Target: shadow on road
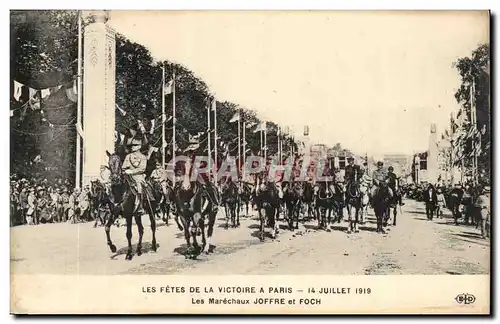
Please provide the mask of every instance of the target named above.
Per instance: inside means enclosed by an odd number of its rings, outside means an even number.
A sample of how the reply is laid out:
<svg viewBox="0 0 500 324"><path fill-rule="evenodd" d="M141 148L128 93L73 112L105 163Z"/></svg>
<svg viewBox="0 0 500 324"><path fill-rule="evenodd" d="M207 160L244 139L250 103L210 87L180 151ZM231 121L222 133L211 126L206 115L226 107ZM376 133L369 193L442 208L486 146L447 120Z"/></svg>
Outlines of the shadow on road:
<svg viewBox="0 0 500 324"><path fill-rule="evenodd" d="M142 245L142 251L141 249L142 254L146 254L152 251L152 246L151 242L143 242ZM118 251L109 258L113 259L116 259L118 256L127 254L128 248L127 246L121 248L117 250ZM132 251L134 254L135 257L136 255L137 247L137 243L132 245ZM160 245L160 244L157 243L157 249L159 249Z"/></svg>

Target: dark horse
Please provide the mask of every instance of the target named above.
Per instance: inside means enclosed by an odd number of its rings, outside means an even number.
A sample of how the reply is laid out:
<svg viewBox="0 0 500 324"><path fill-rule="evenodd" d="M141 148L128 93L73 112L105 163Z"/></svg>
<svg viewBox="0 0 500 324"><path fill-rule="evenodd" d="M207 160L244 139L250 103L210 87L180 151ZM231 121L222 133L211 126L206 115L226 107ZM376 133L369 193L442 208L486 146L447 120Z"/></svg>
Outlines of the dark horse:
<svg viewBox="0 0 500 324"><path fill-rule="evenodd" d="M352 230L356 233L360 232L359 231L358 226L363 206L363 199L362 194L360 189L360 185L359 181L352 181L347 185L346 196L346 203L348 214L349 227L348 228L347 233L351 233ZM354 220L352 214L352 209L354 207L355 211Z"/></svg>
<svg viewBox="0 0 500 324"><path fill-rule="evenodd" d="M269 181L262 175L256 178L255 201L258 209L260 222L260 232L259 237L261 241L264 241L264 232L267 219L268 226L272 228L271 238L275 239L278 233L277 216L280 205L279 193L275 183Z"/></svg>
<svg viewBox="0 0 500 324"><path fill-rule="evenodd" d="M239 199L239 205L240 211L243 207L244 204L246 209L246 214L245 214L248 218L249 212L249 205L252 199L252 192L253 190L248 183L244 182L240 182Z"/></svg>
<svg viewBox="0 0 500 324"><path fill-rule="evenodd" d="M384 226L386 226L390 219L391 211L392 209L393 219L393 226L396 226L397 221L398 207L402 198L402 194L399 183L399 179L397 179L391 189L392 189L393 193L393 198L392 198L389 206L389 210L387 214L386 218L384 221Z"/></svg>
<svg viewBox="0 0 500 324"><path fill-rule="evenodd" d="M318 229L324 229L328 231L327 227L331 222L331 216L335 206L335 190L334 185L326 181L319 181L317 186L315 190L316 208L318 216Z"/></svg>
<svg viewBox="0 0 500 324"><path fill-rule="evenodd" d="M374 211L377 221L377 233L385 233L384 227L386 224L387 216L390 212L389 209L391 201L389 190L387 182L383 181L379 181L379 186L373 198L372 197Z"/></svg>
<svg viewBox="0 0 500 324"><path fill-rule="evenodd" d="M174 199L177 216L180 218L184 232L187 248L185 255L186 258L195 258L203 252L207 254L211 252L211 240L212 236L220 199L217 189L213 187L211 183L203 185L198 181L190 181L190 166L186 165L185 172L183 180L175 185L174 190ZM202 235L202 246L200 247L197 241L197 235ZM208 224L204 223L207 218ZM191 244L191 237L194 242Z"/></svg>
<svg viewBox="0 0 500 324"><path fill-rule="evenodd" d="M229 180L222 185L222 204L224 207L226 216L226 220L225 229L228 229L229 225L229 218L231 219L232 227L234 228L240 226L239 215L239 209L238 188L236 183L231 180Z"/></svg>
<svg viewBox="0 0 500 324"><path fill-rule="evenodd" d="M314 187L312 183L305 181L307 182L303 182L303 187L302 204L306 209L307 217L309 221L311 218L316 219L316 216L314 206Z"/></svg>
<svg viewBox="0 0 500 324"><path fill-rule="evenodd" d="M303 188L300 182L290 181L292 182L286 182L284 188L283 199L285 203L286 209L286 218L288 221L288 228L292 231L298 228L299 215L301 207L301 198L303 194ZM295 220L295 226L293 225Z"/></svg>
<svg viewBox="0 0 500 324"><path fill-rule="evenodd" d="M150 178L149 182L150 181L155 197L159 197L158 204L158 211L161 213L163 222L168 226L169 225L170 213L173 212L175 221L177 225L178 229L182 231L182 227L175 212L174 198L174 194L172 186L165 180L160 182L154 180Z"/></svg>
<svg viewBox="0 0 500 324"><path fill-rule="evenodd" d="M94 227L98 227L98 219L100 222L100 226L104 226L108 218L110 213L112 212L108 194L107 194L105 186L98 180L91 180L90 189L90 212L96 216L92 217L95 219ZM104 213L104 217L102 216Z"/></svg>
<svg viewBox="0 0 500 324"><path fill-rule="evenodd" d="M110 236L110 229L115 219L118 215L122 214L126 221L126 235L128 243L128 248L126 256L126 260L131 260L133 256L131 240L132 238L132 217L134 217L138 229L139 237L136 253L139 257L142 253L142 241L144 230L141 217L140 210L141 205L148 215L150 220L152 233L152 250L157 252L156 231L156 219L154 211L156 210L156 201L149 199L146 188L143 188L143 196L140 200L137 192L133 185L134 181L129 175L123 172L122 165L122 160L118 154L110 154L107 150L108 160L108 166L110 171L111 189L110 201L112 209L111 217L108 218L105 228L107 239L107 243L113 253L116 252L116 247L112 242ZM139 206L135 205L137 200Z"/></svg>

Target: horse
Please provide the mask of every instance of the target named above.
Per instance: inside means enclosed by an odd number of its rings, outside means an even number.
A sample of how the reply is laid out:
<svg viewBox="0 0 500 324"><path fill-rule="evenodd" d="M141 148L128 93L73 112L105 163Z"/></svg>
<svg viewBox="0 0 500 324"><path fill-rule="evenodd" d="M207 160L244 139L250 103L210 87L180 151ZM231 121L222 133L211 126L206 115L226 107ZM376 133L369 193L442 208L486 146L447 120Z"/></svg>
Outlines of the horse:
<svg viewBox="0 0 500 324"><path fill-rule="evenodd" d="M189 181L190 165L186 165L184 179L175 185L174 190L174 201L177 216L180 218L187 246L185 257L194 259L204 251L208 255L211 251L211 241L218 208L220 201L218 190L209 183L203 186L200 181ZM197 235L202 235L202 246L200 247L197 241ZM208 224L204 223L208 217ZM191 245L191 238L193 242Z"/></svg>
<svg viewBox="0 0 500 324"><path fill-rule="evenodd" d="M341 183L334 181L333 184L335 190L334 191L333 202L334 222L340 223L343 219L343 212L345 205L345 189L342 183Z"/></svg>
<svg viewBox="0 0 500 324"><path fill-rule="evenodd" d="M278 190L273 182L268 181L262 174L261 176L256 178L256 185L255 202L258 208L260 224L260 233L259 235L260 241L264 241L264 232L267 219L267 225L272 228L271 238L275 239L278 233L277 216L280 202Z"/></svg>
<svg viewBox="0 0 500 324"><path fill-rule="evenodd" d="M347 185L346 196L346 205L348 213L349 226L347 231L348 235L352 231L359 233L358 225L360 218L360 210L362 214L363 203L362 198L362 194L360 188L360 183L357 181L352 181ZM352 210L353 206L355 210L355 216L353 221L352 214Z"/></svg>
<svg viewBox="0 0 500 324"><path fill-rule="evenodd" d="M246 214L245 214L248 218L249 212L249 205L252 199L252 189L248 183L244 182L242 182L241 184L240 182L240 187L238 192L239 202L239 207L240 211L243 207L243 205L244 205L246 209Z"/></svg>
<svg viewBox="0 0 500 324"><path fill-rule="evenodd" d="M140 204L149 216L152 234L152 249L155 253L158 247L156 239L156 218L154 212L157 206L156 201L149 199L147 190L144 188L142 197L139 196L136 190L133 186L133 180L131 176L125 173L122 168L122 158L116 153L112 154L106 151L108 158L108 167L110 171L110 205L112 212L106 223L105 229L108 245L112 253L116 253L116 246L111 242L110 229L117 215L122 214L126 221L126 236L128 243L128 247L125 259L132 260L133 256L131 240L132 238L132 218L134 218L138 229L139 237L136 252L139 257L142 253L142 242L144 229L139 208Z"/></svg>
<svg viewBox="0 0 500 324"><path fill-rule="evenodd" d="M229 182L224 183L222 187L222 205L224 205L225 212L226 216L226 220L225 229L228 229L229 225L229 216L231 219L233 229L240 226L239 215L239 209L238 188L236 184L232 181L227 181Z"/></svg>
<svg viewBox="0 0 500 324"><path fill-rule="evenodd" d="M103 208L109 208L109 212L111 213L111 209L109 203L109 198L104 185L98 180L91 180L90 185L90 212L95 215L94 219L95 219L94 227L98 227L97 223L99 219L101 226L105 226L108 217L105 209ZM101 218L101 211L103 211L105 216Z"/></svg>
<svg viewBox="0 0 500 324"><path fill-rule="evenodd" d="M387 215L387 219L385 221L385 227L390 219L391 211L392 210L393 212L393 226L396 226L397 220L398 209L399 203L402 197L401 189L400 188L399 183L399 179L397 179L394 184L393 188L391 188L393 192L393 196L391 200L391 202L389 206L389 211Z"/></svg>
<svg viewBox="0 0 500 324"><path fill-rule="evenodd" d="M312 183L308 182L304 182L303 185L303 193L301 201L301 205L306 208L305 209L305 214L307 214L307 219L312 219L310 218L316 219L315 211L314 206L314 187Z"/></svg>
<svg viewBox="0 0 500 324"><path fill-rule="evenodd" d="M331 215L334 208L334 201L335 189L333 184L331 184L327 181L318 182L318 185L314 187L316 207L316 212L318 216L318 229L325 229L328 231L327 227L331 222Z"/></svg>
<svg viewBox="0 0 500 324"><path fill-rule="evenodd" d="M391 203L390 193L389 192L389 188L385 181L381 181L377 190L373 198L373 207L374 211L377 221L377 233L385 233L384 227L385 225L385 221L389 212L389 208Z"/></svg>
<svg viewBox="0 0 500 324"><path fill-rule="evenodd" d="M300 182L292 182L294 181L285 183L284 189L283 198L286 208L286 218L288 221L288 226L289 230L293 231L294 229L298 229L299 214L301 207L301 198L303 194L303 189ZM295 220L295 227L293 224Z"/></svg>
<svg viewBox="0 0 500 324"><path fill-rule="evenodd" d="M158 210L162 215L161 219L168 227L170 216L171 211L174 215L174 219L176 223L179 230L182 231L183 229L179 221L178 215L175 212L174 196L174 192L172 186L165 180L161 181L161 182L150 179L149 180L150 184L153 189L154 196L159 197Z"/></svg>

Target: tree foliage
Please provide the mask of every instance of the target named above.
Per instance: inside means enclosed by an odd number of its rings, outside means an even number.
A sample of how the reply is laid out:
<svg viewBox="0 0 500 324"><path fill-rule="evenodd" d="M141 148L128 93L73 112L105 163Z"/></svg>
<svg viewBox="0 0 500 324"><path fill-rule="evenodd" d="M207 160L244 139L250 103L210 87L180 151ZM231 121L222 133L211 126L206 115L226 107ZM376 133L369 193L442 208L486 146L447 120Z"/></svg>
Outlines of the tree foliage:
<svg viewBox="0 0 500 324"><path fill-rule="evenodd" d="M147 48L118 34L116 38L116 104L128 113L124 116L116 111L116 131L125 134L130 129L137 129L138 121L142 122L149 132L151 120L155 119L155 131L148 135L149 144L161 148L162 78L162 66L165 66L165 81L171 80L175 70L176 90L175 106L176 112L176 144L181 150L188 145L189 135L207 131L207 109L211 103L211 93L205 82L184 66L171 62L156 62ZM35 89L43 89L72 83L77 73L78 28L77 11L48 11L11 11L11 80L15 80ZM11 120L11 170L28 176L35 167L33 161L37 155L41 155L44 163L38 165L45 176L58 176L73 179L75 164L76 131L74 125L76 118L76 104L66 98L64 87L41 102L43 115L37 110L21 108L25 102L11 99L11 108L15 113ZM254 111L244 109L234 103L217 101L217 131L221 141L228 143L231 155L236 154L237 123L228 123L232 116L239 110L246 122L261 123ZM268 121L268 156L277 153L277 125ZM248 128L246 134L247 148L256 153L260 148L260 134ZM172 116L173 104L172 94L165 97L166 117ZM172 143L172 120L166 126L166 143ZM283 147L297 149L295 141L291 138L286 138ZM201 136L200 152L207 146L206 133ZM212 127L215 117L211 111ZM171 145L166 152L171 153ZM55 126L50 128L48 121ZM68 125L63 128L56 125Z"/></svg>
<svg viewBox="0 0 500 324"><path fill-rule="evenodd" d="M471 122L471 93L474 92L473 97L476 110L476 126L478 130L484 130L484 135L481 136L481 153L478 158L478 164L479 172L484 174L485 179L489 179L491 167L490 163L491 157L491 127L490 86L490 48L488 44L483 44L473 51L470 57L459 58L454 64L460 75L461 79L461 84L455 95L456 101L462 105L463 112L467 117L467 122L466 127L469 128L473 126ZM473 147L473 139L469 139L465 145L464 150L465 156L471 156ZM466 167L471 167L471 159L464 160Z"/></svg>

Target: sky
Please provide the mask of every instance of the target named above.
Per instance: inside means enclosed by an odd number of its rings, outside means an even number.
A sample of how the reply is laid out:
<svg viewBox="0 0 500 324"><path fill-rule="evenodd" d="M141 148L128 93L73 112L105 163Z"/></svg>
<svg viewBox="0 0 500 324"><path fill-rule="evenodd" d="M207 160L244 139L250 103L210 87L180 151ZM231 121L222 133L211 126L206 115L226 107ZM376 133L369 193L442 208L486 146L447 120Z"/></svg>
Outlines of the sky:
<svg viewBox="0 0 500 324"><path fill-rule="evenodd" d="M489 16L483 12L406 12L256 11L111 11L109 23L116 31L148 48L155 59L172 61L184 65L205 81L218 100L227 100L256 111L259 117L292 127L299 138L306 124L310 129L309 141L329 145L340 142L343 146L361 154L377 155L386 154L410 154L428 149L430 124L435 122L439 134L448 126L450 113L459 109L453 95L460 84L460 78L452 63L460 57L469 56L475 48L489 40Z"/></svg>

